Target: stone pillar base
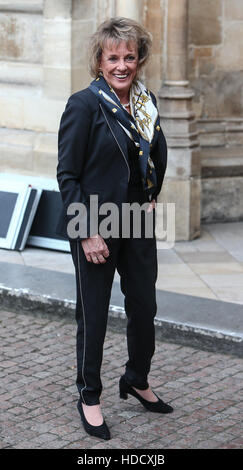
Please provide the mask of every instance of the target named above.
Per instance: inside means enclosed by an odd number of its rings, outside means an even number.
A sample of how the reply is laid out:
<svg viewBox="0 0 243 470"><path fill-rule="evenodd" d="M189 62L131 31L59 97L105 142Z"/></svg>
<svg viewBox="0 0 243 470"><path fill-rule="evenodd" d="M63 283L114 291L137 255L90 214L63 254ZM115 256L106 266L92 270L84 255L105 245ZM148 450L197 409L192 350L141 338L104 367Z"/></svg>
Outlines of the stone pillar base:
<svg viewBox="0 0 243 470"><path fill-rule="evenodd" d="M161 125L167 141L168 149L168 163L163 188L159 200L160 202L175 203L175 237L176 241L193 239L200 235L200 195L201 185L200 181L201 171L200 154L195 116L192 107L192 101L194 94L193 90L189 87L187 81L179 82L171 81L173 82L166 81L159 92Z"/></svg>
<svg viewBox="0 0 243 470"><path fill-rule="evenodd" d="M165 179L163 189L160 194L157 201L159 203L163 203L163 215L160 211L159 204L158 205L156 236L158 240L163 240L163 230L167 231L168 216L166 213L166 205L173 203L175 204L175 241L191 240L200 236L200 203L201 183L201 179L197 177L191 177L185 180L179 179Z"/></svg>

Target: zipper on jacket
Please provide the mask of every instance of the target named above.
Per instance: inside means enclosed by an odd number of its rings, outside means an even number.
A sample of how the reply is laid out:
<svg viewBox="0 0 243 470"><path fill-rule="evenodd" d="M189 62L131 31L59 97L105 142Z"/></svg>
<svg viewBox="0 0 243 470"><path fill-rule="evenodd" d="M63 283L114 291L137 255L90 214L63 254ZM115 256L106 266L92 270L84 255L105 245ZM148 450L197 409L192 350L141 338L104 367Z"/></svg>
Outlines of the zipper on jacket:
<svg viewBox="0 0 243 470"><path fill-rule="evenodd" d="M128 170L128 183L130 179L130 169L127 160L121 147L111 127L109 123L105 113L103 109L101 104L99 104L106 121L109 128L122 154L127 166Z"/></svg>

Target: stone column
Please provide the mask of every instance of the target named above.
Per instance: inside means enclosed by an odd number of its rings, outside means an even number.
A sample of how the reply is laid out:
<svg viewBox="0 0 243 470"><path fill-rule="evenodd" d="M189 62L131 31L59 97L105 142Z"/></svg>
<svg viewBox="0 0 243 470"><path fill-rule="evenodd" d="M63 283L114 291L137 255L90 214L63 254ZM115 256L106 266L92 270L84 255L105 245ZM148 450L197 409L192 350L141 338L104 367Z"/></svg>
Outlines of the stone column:
<svg viewBox="0 0 243 470"><path fill-rule="evenodd" d="M71 93L71 42L72 14L72 0L62 0L58 1L54 0L45 0L44 5L44 13L43 24L44 28L43 69L43 88L44 96L53 99L66 99Z"/></svg>
<svg viewBox="0 0 243 470"><path fill-rule="evenodd" d="M47 98L55 99L66 100L71 94L85 87L89 84L90 80L87 67L87 48L89 36L95 29L96 20L95 13L95 2L91 0L45 0L44 5L44 78L43 88L44 94Z"/></svg>
<svg viewBox="0 0 243 470"><path fill-rule="evenodd" d="M188 21L188 0L167 0L167 32L166 43L167 59L166 76L159 93L159 104L161 123L168 145L168 163L164 185L158 200L165 203L175 203L175 220L176 240L188 240L199 236L200 232L200 156L195 117L192 106L194 93L190 87L187 77L187 43ZM158 238L159 238L159 227L163 224L158 223ZM158 222L161 220L158 213Z"/></svg>
<svg viewBox="0 0 243 470"><path fill-rule="evenodd" d="M139 22L140 20L140 12L142 4L142 0L116 0L116 16L120 16L124 17L131 18Z"/></svg>

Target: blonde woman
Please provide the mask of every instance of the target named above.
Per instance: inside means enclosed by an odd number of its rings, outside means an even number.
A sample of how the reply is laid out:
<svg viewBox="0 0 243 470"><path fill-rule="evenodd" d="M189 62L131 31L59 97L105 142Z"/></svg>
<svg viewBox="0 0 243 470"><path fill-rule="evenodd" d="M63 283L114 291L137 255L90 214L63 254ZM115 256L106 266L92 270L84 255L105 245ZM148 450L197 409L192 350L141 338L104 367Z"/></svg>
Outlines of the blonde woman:
<svg viewBox="0 0 243 470"><path fill-rule="evenodd" d="M73 94L68 101L60 122L57 176L64 207L58 230L61 235L69 237L72 257L75 266L77 297L76 310L77 332L77 386L79 394L78 407L84 428L88 434L104 439L110 439L110 431L103 417L100 402L102 387L100 373L111 291L115 270L120 274L121 289L125 297L125 309L127 317L127 335L128 357L124 373L119 382L120 397L126 399L129 394L137 398L146 409L159 413L171 413L173 408L158 398L149 385L148 376L155 347L154 318L156 314L156 300L155 285L157 274L157 257L154 230L154 213L156 198L161 189L167 162L167 148L164 136L159 124L159 118L155 97L139 80L139 74L148 59L151 45L150 35L140 24L128 18L112 18L102 23L91 39L90 72L94 78L89 87ZM121 212L123 203L147 204L153 226L153 235L147 238L144 232L144 217L141 217L141 236L137 237L133 232L134 227L131 219L130 236L125 238L121 229L118 235L105 237L93 228L90 199L91 195L97 197L99 207L104 203L114 203L118 209L119 221L122 222ZM87 211L86 235L73 237L66 230L71 219L68 209L72 203L83 203Z"/></svg>

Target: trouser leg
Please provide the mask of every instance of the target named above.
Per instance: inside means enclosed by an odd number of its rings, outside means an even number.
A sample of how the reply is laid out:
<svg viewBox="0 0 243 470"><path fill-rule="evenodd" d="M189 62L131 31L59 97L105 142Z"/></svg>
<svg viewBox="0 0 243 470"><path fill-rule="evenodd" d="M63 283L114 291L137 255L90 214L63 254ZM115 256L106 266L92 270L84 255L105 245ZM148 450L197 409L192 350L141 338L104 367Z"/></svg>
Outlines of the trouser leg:
<svg viewBox="0 0 243 470"><path fill-rule="evenodd" d="M155 283L157 276L157 259L156 242L155 238L149 239L142 238L136 239L123 239L118 256L117 269L121 277L121 289L125 297L125 309L128 320L127 327L128 362L126 364L125 377L130 384L140 389L146 389L148 385L147 377L150 370L151 361L155 348L155 335L154 318L157 310L156 301Z"/></svg>
<svg viewBox="0 0 243 470"><path fill-rule="evenodd" d="M82 403L89 405L99 404L99 399L102 389L102 384L100 376L100 372L103 355L103 348L106 330L110 297L115 268L115 254L110 248L110 254L105 264L96 264L87 262L80 241L71 241L70 246L76 274L76 289L77 295L76 310L77 332L76 342L77 358L77 378L76 382Z"/></svg>

